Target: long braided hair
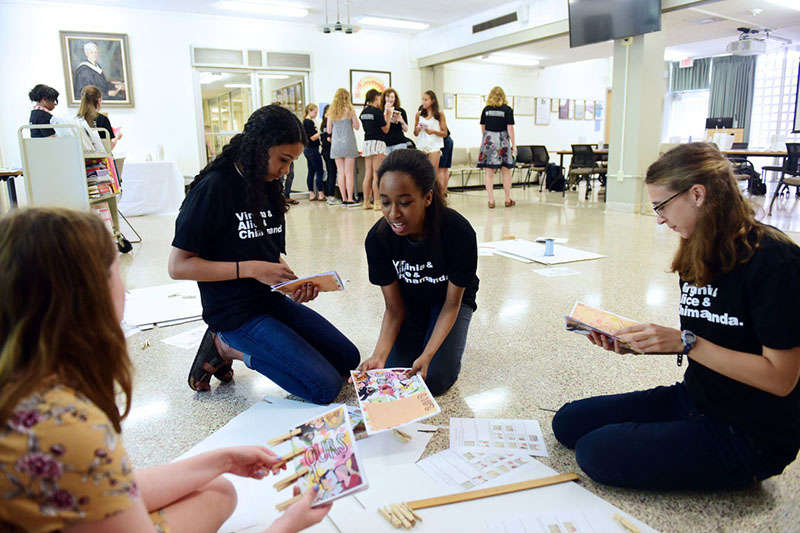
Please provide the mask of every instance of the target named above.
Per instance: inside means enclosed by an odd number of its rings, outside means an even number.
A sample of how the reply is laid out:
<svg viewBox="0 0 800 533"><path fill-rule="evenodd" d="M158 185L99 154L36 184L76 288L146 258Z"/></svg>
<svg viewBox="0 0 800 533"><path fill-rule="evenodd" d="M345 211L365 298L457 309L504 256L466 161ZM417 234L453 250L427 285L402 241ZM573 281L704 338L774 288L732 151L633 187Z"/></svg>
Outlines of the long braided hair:
<svg viewBox="0 0 800 533"><path fill-rule="evenodd" d="M308 141L300 120L288 109L275 105L268 105L257 110L250 116L241 133L234 136L218 156L206 165L195 178L189 187L189 192L213 170L225 170L229 175L237 173L233 164L238 162L246 181L247 199L247 206L254 214L271 209L278 213L281 220L288 209L283 193L284 189L280 179L266 182L264 178L268 174L269 158L268 151L272 146L301 143L305 146ZM261 227L264 223L261 216L252 217Z"/></svg>

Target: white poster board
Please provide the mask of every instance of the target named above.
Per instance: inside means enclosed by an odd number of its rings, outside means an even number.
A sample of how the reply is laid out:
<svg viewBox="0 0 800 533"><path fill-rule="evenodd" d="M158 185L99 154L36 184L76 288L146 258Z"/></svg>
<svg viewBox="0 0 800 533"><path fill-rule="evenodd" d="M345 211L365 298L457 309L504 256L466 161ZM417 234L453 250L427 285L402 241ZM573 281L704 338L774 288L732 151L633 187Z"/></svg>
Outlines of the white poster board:
<svg viewBox="0 0 800 533"><path fill-rule="evenodd" d="M513 104L514 114L524 116L530 116L534 115L535 109L535 104L536 100L534 97L518 96L513 96Z"/></svg>
<svg viewBox="0 0 800 533"><path fill-rule="evenodd" d="M469 118L480 118L483 105L483 100L481 94L468 94L456 93L456 118L462 119Z"/></svg>
<svg viewBox="0 0 800 533"><path fill-rule="evenodd" d="M536 97L535 124L540 125L547 125L550 123L551 103L550 98Z"/></svg>

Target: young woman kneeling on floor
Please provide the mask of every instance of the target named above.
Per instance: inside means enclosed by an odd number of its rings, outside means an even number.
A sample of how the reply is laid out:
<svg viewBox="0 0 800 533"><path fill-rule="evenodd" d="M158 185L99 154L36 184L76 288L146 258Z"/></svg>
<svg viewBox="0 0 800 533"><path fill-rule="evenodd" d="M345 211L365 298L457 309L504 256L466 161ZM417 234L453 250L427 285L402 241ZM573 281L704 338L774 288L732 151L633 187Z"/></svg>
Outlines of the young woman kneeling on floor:
<svg viewBox="0 0 800 533"><path fill-rule="evenodd" d="M800 444L800 330L794 322L800 314L800 248L777 229L759 223L739 190L728 159L710 144L689 142L666 153L648 169L645 181L659 224L666 224L682 237L671 267L681 277L680 330L652 324L633 325L615 333L639 352L676 356L679 367L685 357L689 363L682 382L645 391L584 399L564 405L552 420L555 436L564 445L575 450L578 464L593 479L610 485L650 489L712 489L741 488L782 472L796 458ZM618 341L592 333L591 342L618 353L626 352Z"/></svg>
<svg viewBox="0 0 800 533"><path fill-rule="evenodd" d="M289 392L314 403L327 404L334 400L341 389L343 377L356 367L360 358L357 348L337 329L324 318L301 304L317 298L318 289L307 283L290 297L271 290L272 285L297 278L280 255L285 253L285 214L287 210L280 179L302 152L307 141L302 124L289 110L271 104L255 111L246 124L242 133L234 136L219 156L208 164L194 180L177 219L172 251L169 260L169 273L172 278L198 281L203 307L203 319L209 326L189 373L189 386L196 391L208 390L211 374L225 382L232 380L231 360L239 359Z"/></svg>
<svg viewBox="0 0 800 533"><path fill-rule="evenodd" d="M122 532L217 531L235 509L237 498L232 484L220 475L227 473L259 479L281 468L274 453L260 445L224 448L173 463L134 472L120 438L121 422L130 411L133 371L121 325L125 295L114 244L101 219L88 212L41 208L15 211L0 221L0 352L0 531ZM330 508L309 508L315 492L311 491L271 525L269 532L294 532L320 521ZM115 401L118 391L126 409L121 415Z"/></svg>
<svg viewBox="0 0 800 533"><path fill-rule="evenodd" d="M476 234L467 220L456 211L446 207L436 182L436 170L423 152L416 150L399 150L390 153L378 169L378 183L383 216L372 228L365 241L370 282L381 287L385 302L385 311L378 341L372 356L360 365L360 371L388 367L410 367L423 378L434 395L445 393L457 381L471 317L476 307L476 295L478 288Z"/></svg>

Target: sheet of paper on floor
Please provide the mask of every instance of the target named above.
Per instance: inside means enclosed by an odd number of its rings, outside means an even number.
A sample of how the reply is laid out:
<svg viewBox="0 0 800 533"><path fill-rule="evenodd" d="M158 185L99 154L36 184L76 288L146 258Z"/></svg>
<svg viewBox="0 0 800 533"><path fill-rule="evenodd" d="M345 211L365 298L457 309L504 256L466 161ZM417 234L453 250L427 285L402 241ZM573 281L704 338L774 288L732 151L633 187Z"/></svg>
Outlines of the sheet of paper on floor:
<svg viewBox="0 0 800 533"><path fill-rule="evenodd" d="M330 410L330 406L322 406L280 398L267 397L232 419L221 428L178 458L182 459L222 447L244 445L263 445L266 441L306 420ZM402 429L413 438L409 443L401 443L390 431L357 441L359 454L367 472L371 467L377 474L370 477L370 489L356 496L363 502L378 486L390 491L394 479L413 468L413 464L420 457L437 427L415 422ZM291 488L278 493L272 485L284 476L285 472L277 477L269 476L263 480L258 480L226 475L237 490L238 502L236 510L219 531L223 533L257 530L254 526L260 527L261 532L280 515L274 505L291 497ZM321 532L354 531L341 526L351 526L355 523L349 513L337 520L338 528L326 520L308 530ZM347 509L354 504L363 512L363 508L355 501L352 495L336 501L333 509ZM290 451L292 446L287 442L273 448L279 454ZM376 506L372 511L377 515Z"/></svg>
<svg viewBox="0 0 800 533"><path fill-rule="evenodd" d="M205 324L202 325L179 334L163 339L162 342L180 348L188 350L196 350L199 346L207 328Z"/></svg>
<svg viewBox="0 0 800 533"><path fill-rule="evenodd" d="M595 508L570 508L569 510L540 513L530 513L513 516L489 518L485 521L489 531L509 533L590 533L621 532L625 530L601 509Z"/></svg>
<svg viewBox="0 0 800 533"><path fill-rule="evenodd" d="M555 246L553 256L544 256L545 244L533 242L522 239L514 239L516 240L500 241L493 243L494 249L494 254L511 258L525 263L536 262L544 264L557 264L601 258L607 256L560 245Z"/></svg>
<svg viewBox="0 0 800 533"><path fill-rule="evenodd" d="M506 452L540 456L548 456L540 425L537 420L507 419L457 418L450 418L450 448L455 450L485 452Z"/></svg>
<svg viewBox="0 0 800 533"><path fill-rule="evenodd" d="M556 277L574 275L581 274L581 272L575 270L567 267L548 267L544 268L539 268L533 269L534 272L542 276L547 277Z"/></svg>
<svg viewBox="0 0 800 533"><path fill-rule="evenodd" d="M194 319L202 315L202 306L197 283L192 281L184 281L165 285L129 290L126 295L124 319L130 326L139 326L188 319Z"/></svg>
<svg viewBox="0 0 800 533"><path fill-rule="evenodd" d="M534 460L532 456L503 452L476 452L448 449L421 460L417 464L427 475L449 493L466 491L500 485L532 478L532 468Z"/></svg>

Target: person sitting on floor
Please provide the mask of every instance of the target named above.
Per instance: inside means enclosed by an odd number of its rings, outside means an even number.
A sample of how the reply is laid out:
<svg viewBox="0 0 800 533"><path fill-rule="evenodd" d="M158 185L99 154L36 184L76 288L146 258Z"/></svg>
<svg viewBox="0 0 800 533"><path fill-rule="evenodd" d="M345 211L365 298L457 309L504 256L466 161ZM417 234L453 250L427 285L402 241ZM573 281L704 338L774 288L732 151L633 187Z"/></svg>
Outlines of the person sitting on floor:
<svg viewBox="0 0 800 533"><path fill-rule="evenodd" d="M167 531L216 532L236 508L237 496L232 484L221 476L226 473L258 479L285 468L273 451L259 445L223 448L180 461L139 471L133 469L120 438L121 422L131 410L133 370L121 324L126 296L114 243L103 222L95 214L58 208L15 210L0 221L0 352L0 531L63 531L67 533ZM273 523L268 532L295 532L321 521L331 506L309 507L318 491L310 490ZM116 403L118 391L124 410L121 415Z"/></svg>
<svg viewBox="0 0 800 533"><path fill-rule="evenodd" d="M574 448L578 464L590 477L602 483L630 488L686 490L739 488L781 473L796 458L800 444L800 331L794 323L800 309L800 247L778 230L755 221L753 210L740 193L730 163L719 150L707 143L686 143L671 150L650 166L644 179L659 224L665 224L682 237L670 268L680 276L680 330L653 324L636 324L613 333L637 352L676 355L678 367L686 356L689 363L682 382L643 391L590 398L568 403L556 413L552 425L555 436L565 447ZM592 332L590 342L618 353L630 352L617 340Z"/></svg>

